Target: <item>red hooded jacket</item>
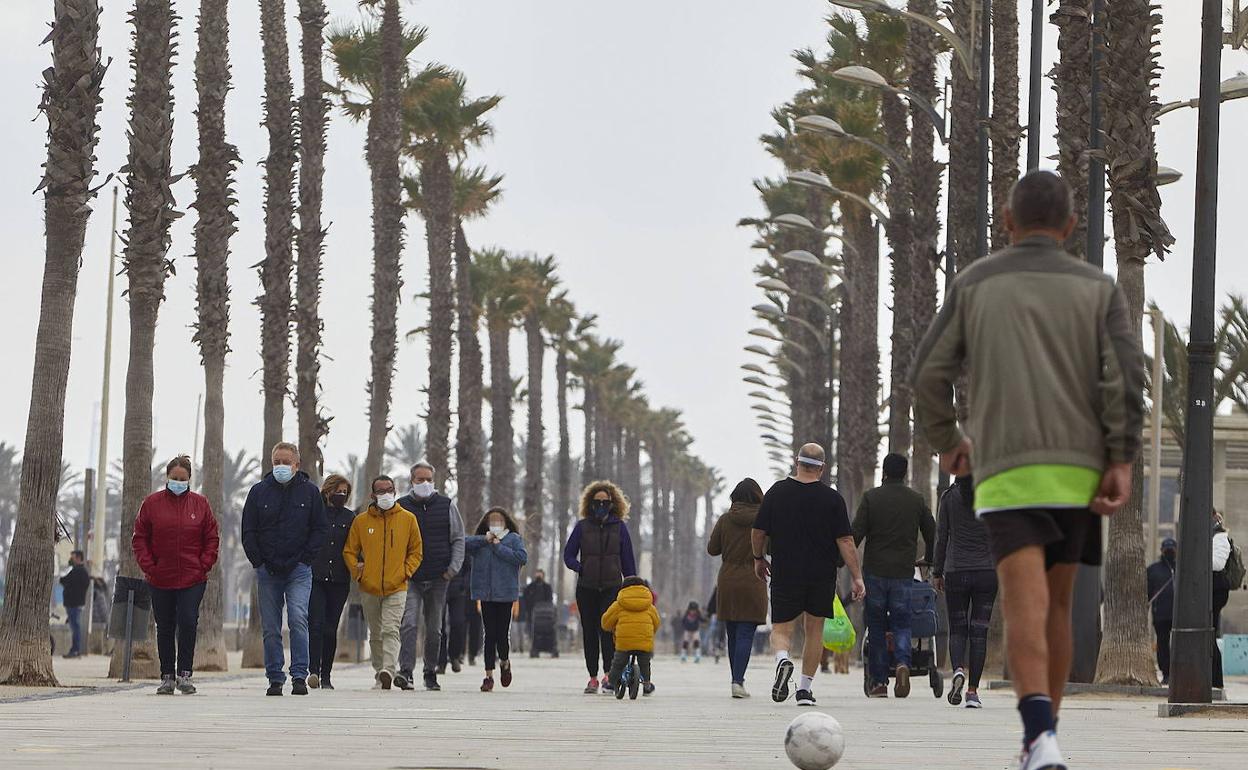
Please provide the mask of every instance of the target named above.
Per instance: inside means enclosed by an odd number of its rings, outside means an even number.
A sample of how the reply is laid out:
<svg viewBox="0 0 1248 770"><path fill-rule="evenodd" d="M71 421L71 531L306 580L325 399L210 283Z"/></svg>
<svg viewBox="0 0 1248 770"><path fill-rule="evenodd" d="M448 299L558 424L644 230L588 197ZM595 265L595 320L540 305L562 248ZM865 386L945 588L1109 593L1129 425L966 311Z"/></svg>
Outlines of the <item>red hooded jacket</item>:
<svg viewBox="0 0 1248 770"><path fill-rule="evenodd" d="M190 587L206 581L208 573L217 560L219 548L218 526L207 499L202 495L189 491L180 496L163 489L148 496L142 504L135 521L132 545L137 561L150 585L156 588L171 590Z"/></svg>

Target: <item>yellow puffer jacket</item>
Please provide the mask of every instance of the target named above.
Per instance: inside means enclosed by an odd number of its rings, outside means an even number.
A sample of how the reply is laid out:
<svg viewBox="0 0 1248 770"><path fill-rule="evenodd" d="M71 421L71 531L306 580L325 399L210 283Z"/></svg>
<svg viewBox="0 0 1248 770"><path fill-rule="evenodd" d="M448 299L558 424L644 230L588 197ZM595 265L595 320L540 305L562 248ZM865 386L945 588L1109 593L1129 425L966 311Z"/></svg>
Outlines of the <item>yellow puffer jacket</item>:
<svg viewBox="0 0 1248 770"><path fill-rule="evenodd" d="M376 596L388 596L407 589L407 579L415 573L423 560L423 544L417 518L411 513L397 504L383 513L374 504L354 519L343 550L344 563L352 577L358 581L363 592Z"/></svg>
<svg viewBox="0 0 1248 770"><path fill-rule="evenodd" d="M611 604L602 617L602 626L604 630L615 633L615 649L622 651L653 652L655 634L661 624L660 616L653 604L653 597L649 588L643 585L627 586L621 590L616 601Z"/></svg>

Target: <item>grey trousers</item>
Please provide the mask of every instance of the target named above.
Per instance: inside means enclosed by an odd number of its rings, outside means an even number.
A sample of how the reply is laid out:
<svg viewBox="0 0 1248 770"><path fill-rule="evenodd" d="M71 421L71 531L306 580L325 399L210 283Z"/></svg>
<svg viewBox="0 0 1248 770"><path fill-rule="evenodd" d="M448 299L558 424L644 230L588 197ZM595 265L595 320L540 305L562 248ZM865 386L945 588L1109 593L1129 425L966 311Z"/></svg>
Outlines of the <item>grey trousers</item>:
<svg viewBox="0 0 1248 770"><path fill-rule="evenodd" d="M418 631L423 625L423 673L430 673L436 670L441 640L442 620L447 597L448 581L439 578L434 580L408 583L407 599L402 621L399 660L399 670L409 677L415 670Z"/></svg>

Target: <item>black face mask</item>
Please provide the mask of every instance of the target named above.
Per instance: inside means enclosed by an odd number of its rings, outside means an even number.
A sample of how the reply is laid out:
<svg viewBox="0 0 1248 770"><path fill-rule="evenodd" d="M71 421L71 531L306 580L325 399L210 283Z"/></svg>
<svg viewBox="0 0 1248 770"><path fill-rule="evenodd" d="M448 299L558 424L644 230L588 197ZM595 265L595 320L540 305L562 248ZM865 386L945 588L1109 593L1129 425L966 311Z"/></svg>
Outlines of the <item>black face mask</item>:
<svg viewBox="0 0 1248 770"><path fill-rule="evenodd" d="M334 493L329 496L329 500L332 505L336 507L344 507L347 501L348 495L344 493Z"/></svg>
<svg viewBox="0 0 1248 770"><path fill-rule="evenodd" d="M598 519L605 519L611 513L612 507L611 501L607 500L594 500L591 504L591 511Z"/></svg>
<svg viewBox="0 0 1248 770"><path fill-rule="evenodd" d="M1167 550L1162 552L1162 558L1167 562L1173 564L1176 559L1176 552Z"/></svg>

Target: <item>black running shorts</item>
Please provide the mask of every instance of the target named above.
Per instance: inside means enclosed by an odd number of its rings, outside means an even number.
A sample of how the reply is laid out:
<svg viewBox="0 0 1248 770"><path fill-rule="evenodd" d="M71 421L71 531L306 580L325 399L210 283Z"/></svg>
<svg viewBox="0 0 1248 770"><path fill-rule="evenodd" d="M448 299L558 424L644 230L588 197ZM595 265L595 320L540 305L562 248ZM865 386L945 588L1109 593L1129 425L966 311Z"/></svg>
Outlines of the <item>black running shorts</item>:
<svg viewBox="0 0 1248 770"><path fill-rule="evenodd" d="M786 623L794 620L803 612L819 618L832 617L835 599L835 583L779 583L773 580L771 584L771 618L773 623Z"/></svg>
<svg viewBox="0 0 1248 770"><path fill-rule="evenodd" d="M1046 569L1058 564L1085 564L1098 567L1102 562L1102 518L1087 509L1019 509L987 512L980 517L988 530L992 555L997 563L1025 547L1040 546L1044 548Z"/></svg>

